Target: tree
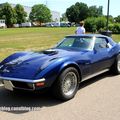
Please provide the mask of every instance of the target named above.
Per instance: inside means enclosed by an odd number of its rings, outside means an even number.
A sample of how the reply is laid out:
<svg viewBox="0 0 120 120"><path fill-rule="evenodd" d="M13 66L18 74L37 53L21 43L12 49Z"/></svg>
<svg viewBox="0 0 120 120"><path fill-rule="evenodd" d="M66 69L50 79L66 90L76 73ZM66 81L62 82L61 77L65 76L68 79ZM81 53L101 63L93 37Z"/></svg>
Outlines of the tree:
<svg viewBox="0 0 120 120"><path fill-rule="evenodd" d="M75 5L73 5L69 8L67 8L66 13L66 15L68 19L68 21L72 22L76 22L77 20L76 21L77 16L76 18L77 15L76 11L77 11L75 7Z"/></svg>
<svg viewBox="0 0 120 120"><path fill-rule="evenodd" d="M104 17L98 17L97 19L96 17L96 22L97 30L100 31L100 30L105 28L106 26L106 18Z"/></svg>
<svg viewBox="0 0 120 120"><path fill-rule="evenodd" d="M13 9L9 3L3 3L5 4L1 5L0 12L0 17L1 19L5 19L5 24L6 22L7 27L13 27L13 24L17 23L16 22L16 13L14 9Z"/></svg>
<svg viewBox="0 0 120 120"><path fill-rule="evenodd" d="M34 5L32 8L32 10L29 16L30 20L34 22L39 22L40 24L41 27L41 23L50 22L51 20L51 14L50 10L45 6L47 5L40 4L36 4L38 5Z"/></svg>
<svg viewBox="0 0 120 120"><path fill-rule="evenodd" d="M61 19L60 17L60 21L68 21L68 20L65 13L63 13Z"/></svg>
<svg viewBox="0 0 120 120"><path fill-rule="evenodd" d="M85 21L85 27L87 32L95 32L97 29L96 22L96 18L94 17L88 17Z"/></svg>
<svg viewBox="0 0 120 120"><path fill-rule="evenodd" d="M98 17L103 16L103 6L100 6L96 9L98 9L98 13L97 11L98 14Z"/></svg>
<svg viewBox="0 0 120 120"><path fill-rule="evenodd" d="M118 15L118 16L114 18L115 22L116 22L120 23L120 15Z"/></svg>
<svg viewBox="0 0 120 120"><path fill-rule="evenodd" d="M98 7L98 8L95 6L90 6L89 9L89 17L99 17L103 15L103 9L102 11L103 7L101 6Z"/></svg>
<svg viewBox="0 0 120 120"><path fill-rule="evenodd" d="M78 23L83 20L87 18L88 16L88 8L87 4L80 2L81 3L77 2L76 4L71 6L72 7L67 8L66 13L66 15L69 21L72 22Z"/></svg>
<svg viewBox="0 0 120 120"><path fill-rule="evenodd" d="M90 17L85 20L85 25L86 31L91 32L95 32L96 30L99 31L105 29L106 25L106 18L102 16L103 17Z"/></svg>
<svg viewBox="0 0 120 120"><path fill-rule="evenodd" d="M18 24L24 23L26 20L27 14L24 10L23 6L19 4L17 4L14 9L15 9L16 13L16 19Z"/></svg>

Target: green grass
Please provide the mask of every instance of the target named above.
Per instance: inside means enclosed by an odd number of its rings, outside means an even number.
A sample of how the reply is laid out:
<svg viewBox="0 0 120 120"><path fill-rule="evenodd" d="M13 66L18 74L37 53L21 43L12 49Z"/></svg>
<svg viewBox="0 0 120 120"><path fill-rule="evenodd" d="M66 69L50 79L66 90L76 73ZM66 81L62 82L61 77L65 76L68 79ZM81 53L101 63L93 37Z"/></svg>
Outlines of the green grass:
<svg viewBox="0 0 120 120"><path fill-rule="evenodd" d="M18 51L29 50L41 50L49 48L53 46L54 45L65 36L67 35L74 34L75 29L77 29L74 27L70 27L72 28L20 28L4 29L0 29L0 60L4 59L4 58L13 53ZM120 41L120 35L113 35L113 37L116 41Z"/></svg>
<svg viewBox="0 0 120 120"><path fill-rule="evenodd" d="M120 34L115 34L113 35L112 36L113 40L117 41L115 42L120 42Z"/></svg>

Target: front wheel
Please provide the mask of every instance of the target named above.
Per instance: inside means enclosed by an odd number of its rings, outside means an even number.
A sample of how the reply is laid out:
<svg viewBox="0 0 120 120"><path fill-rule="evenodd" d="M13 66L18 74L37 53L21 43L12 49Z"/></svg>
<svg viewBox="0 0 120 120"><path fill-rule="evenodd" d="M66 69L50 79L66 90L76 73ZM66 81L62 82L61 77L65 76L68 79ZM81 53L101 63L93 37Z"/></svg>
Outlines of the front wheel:
<svg viewBox="0 0 120 120"><path fill-rule="evenodd" d="M60 99L65 100L65 101L70 99L74 97L78 89L79 83L79 79L80 79L78 71L73 67L72 67L65 69L60 75L58 78L58 79L55 83L53 87L53 92L54 96Z"/></svg>

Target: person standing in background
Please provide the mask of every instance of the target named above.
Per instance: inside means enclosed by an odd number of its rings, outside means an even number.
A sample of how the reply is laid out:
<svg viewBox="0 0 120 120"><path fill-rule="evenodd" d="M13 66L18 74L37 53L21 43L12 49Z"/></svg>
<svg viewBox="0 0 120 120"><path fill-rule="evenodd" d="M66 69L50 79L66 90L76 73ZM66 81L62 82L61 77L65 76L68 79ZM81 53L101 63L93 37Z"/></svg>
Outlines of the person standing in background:
<svg viewBox="0 0 120 120"><path fill-rule="evenodd" d="M75 30L75 34L79 35L80 34L85 34L84 21L81 21L80 23L80 27L77 27L76 32Z"/></svg>

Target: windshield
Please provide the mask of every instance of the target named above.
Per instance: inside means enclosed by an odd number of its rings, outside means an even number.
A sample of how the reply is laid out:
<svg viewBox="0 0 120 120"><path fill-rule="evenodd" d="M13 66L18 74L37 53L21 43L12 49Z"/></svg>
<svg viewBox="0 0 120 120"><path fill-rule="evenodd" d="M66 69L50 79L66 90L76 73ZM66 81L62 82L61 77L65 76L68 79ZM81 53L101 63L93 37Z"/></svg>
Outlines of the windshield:
<svg viewBox="0 0 120 120"><path fill-rule="evenodd" d="M82 37L78 36L80 37L76 36L78 37L74 36L76 37L72 36L74 37L68 37L64 38L62 42L57 45L56 48L65 49L69 49L84 50L92 50L93 48L94 41L92 37Z"/></svg>

